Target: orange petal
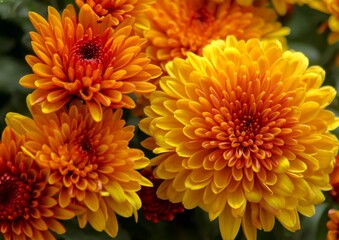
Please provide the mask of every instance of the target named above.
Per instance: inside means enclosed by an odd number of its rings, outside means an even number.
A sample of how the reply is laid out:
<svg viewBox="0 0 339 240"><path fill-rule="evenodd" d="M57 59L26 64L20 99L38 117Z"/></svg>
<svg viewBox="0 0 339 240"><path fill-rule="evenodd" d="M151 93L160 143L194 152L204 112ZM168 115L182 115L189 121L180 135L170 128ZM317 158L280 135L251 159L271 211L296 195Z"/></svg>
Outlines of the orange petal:
<svg viewBox="0 0 339 240"><path fill-rule="evenodd" d="M67 220L73 218L75 214L73 211L63 208L54 208L54 218L62 220Z"/></svg>
<svg viewBox="0 0 339 240"><path fill-rule="evenodd" d="M64 98L57 102L52 103L50 102L44 101L42 104L42 109L43 113L51 113L56 111L60 109L66 105L71 99L71 95L66 95L68 96Z"/></svg>
<svg viewBox="0 0 339 240"><path fill-rule="evenodd" d="M30 88L33 89L38 88L35 85L35 81L40 80L38 79L39 77L35 74L28 74L24 76L19 80L19 84L24 87L26 88Z"/></svg>
<svg viewBox="0 0 339 240"><path fill-rule="evenodd" d="M91 115L96 122L98 122L102 120L103 115L103 111L101 106L97 101L93 100L91 101L86 101L86 104L89 110Z"/></svg>
<svg viewBox="0 0 339 240"><path fill-rule="evenodd" d="M93 23L95 23L96 25L98 17L95 14L92 9L88 4L84 4L81 8L79 14L79 23L83 25L85 30L93 26Z"/></svg>
<svg viewBox="0 0 339 240"><path fill-rule="evenodd" d="M55 102L61 101L65 98L67 98L69 94L69 92L64 89L58 89L60 90L51 91L47 96L47 101L51 103L57 103Z"/></svg>
<svg viewBox="0 0 339 240"><path fill-rule="evenodd" d="M64 208L68 206L70 204L71 200L71 199L66 188L62 188L59 194L59 198L58 200L61 207Z"/></svg>
<svg viewBox="0 0 339 240"><path fill-rule="evenodd" d="M45 90L38 89L34 91L30 96L31 96L30 99L30 105L34 105L39 103L43 101L47 98L47 96L50 91L46 90Z"/></svg>
<svg viewBox="0 0 339 240"><path fill-rule="evenodd" d="M45 220L49 228L50 229L58 234L62 234L66 232L66 230L64 226L58 221L53 218L46 218Z"/></svg>

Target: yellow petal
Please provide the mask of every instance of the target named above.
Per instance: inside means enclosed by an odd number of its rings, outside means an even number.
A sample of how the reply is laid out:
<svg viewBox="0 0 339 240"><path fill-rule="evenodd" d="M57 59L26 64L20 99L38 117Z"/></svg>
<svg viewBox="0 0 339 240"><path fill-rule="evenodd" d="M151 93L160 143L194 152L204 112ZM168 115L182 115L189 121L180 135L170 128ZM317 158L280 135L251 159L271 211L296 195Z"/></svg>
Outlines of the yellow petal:
<svg viewBox="0 0 339 240"><path fill-rule="evenodd" d="M234 240L240 228L241 222L241 218L234 218L231 212L231 208L228 206L227 205L221 214L220 213L219 220L219 226L222 237L225 240Z"/></svg>
<svg viewBox="0 0 339 240"><path fill-rule="evenodd" d="M114 181L110 181L109 183L104 186L105 188L110 194L117 202L123 202L127 199L126 198L123 188L118 183Z"/></svg>
<svg viewBox="0 0 339 240"><path fill-rule="evenodd" d="M99 201L98 197L96 193L90 191L86 191L86 195L84 199L84 202L89 209L94 212L96 212L99 208Z"/></svg>
<svg viewBox="0 0 339 240"><path fill-rule="evenodd" d="M115 212L113 212L109 214L108 219L106 225L107 227L105 228L105 232L109 234L112 238L116 237L116 236L118 232L118 224L116 216L114 213Z"/></svg>
<svg viewBox="0 0 339 240"><path fill-rule="evenodd" d="M256 240L257 238L257 230L255 226L253 224L251 220L251 210L249 209L247 209L243 218L242 227L243 230L247 240Z"/></svg>
<svg viewBox="0 0 339 240"><path fill-rule="evenodd" d="M91 210L88 214L89 217L88 220L91 225L95 230L99 231L99 232L104 230L106 226L106 220L107 220L102 210L102 209L99 208L96 212L91 212Z"/></svg>

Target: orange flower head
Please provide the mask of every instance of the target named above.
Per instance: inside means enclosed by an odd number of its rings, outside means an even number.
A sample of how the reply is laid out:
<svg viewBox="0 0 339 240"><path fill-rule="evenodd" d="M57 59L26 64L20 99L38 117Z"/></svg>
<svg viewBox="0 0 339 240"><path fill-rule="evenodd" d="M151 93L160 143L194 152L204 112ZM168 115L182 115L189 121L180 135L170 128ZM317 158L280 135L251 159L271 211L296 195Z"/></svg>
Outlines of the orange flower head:
<svg viewBox="0 0 339 240"><path fill-rule="evenodd" d="M327 240L338 240L339 238L339 211L335 209L330 209L328 212L329 221L328 221L326 225L328 229L327 238Z"/></svg>
<svg viewBox="0 0 339 240"><path fill-rule="evenodd" d="M34 160L27 156L22 152L21 147L25 142L25 138L15 133L14 131L7 127L2 134L2 141L0 144L0 230L5 240L20 239L26 240L31 239L43 240L48 239L55 239L54 235L50 231L60 234L65 233L65 228L58 220L70 219L74 217L74 213L68 210L61 208L57 203L56 196L58 192L59 188L48 184L49 170L41 168Z"/></svg>
<svg viewBox="0 0 339 240"><path fill-rule="evenodd" d="M223 40L215 41L204 48L202 57L190 52L186 60L178 58L166 65L169 76L163 76L160 81L160 90L150 93L150 106L145 108L146 117L139 124L141 129L150 136L142 144L158 155L151 160L155 177L163 180L157 191L159 198L182 203L186 209L199 207L208 212L210 220L218 218L220 230L224 239L234 239L241 225L248 240L256 239L257 229L271 231L277 219L287 230L294 231L300 228L299 213L311 217L315 211L314 205L322 202L325 198L322 191L330 190L329 174L332 170L338 149L338 139L330 131L339 126L339 121L331 111L324 109L332 102L336 95L335 88L328 86L321 87L324 80L324 70L318 66L308 66L308 60L301 52L285 51L278 40L262 41L258 39L239 40L232 36Z"/></svg>
<svg viewBox="0 0 339 240"><path fill-rule="evenodd" d="M149 40L149 45L146 50L150 57L165 70L165 64L176 57L186 58L188 52L192 52L201 55L203 47L213 40L222 39L229 35L234 35L239 39L262 38L278 38L283 39L289 32L289 28L283 28L277 20L277 15L273 10L266 6L251 6L245 7L232 0L218 1L214 0L158 0L152 7L148 14L151 26L151 30L146 32L146 36Z"/></svg>
<svg viewBox="0 0 339 240"><path fill-rule="evenodd" d="M155 86L147 81L161 75L161 69L155 65L149 64L150 60L142 50L146 40L131 34L133 22L133 18L128 19L122 23L115 29L111 28L111 15L99 19L90 6L86 4L81 7L78 17L73 6L69 4L61 15L52 7L48 7L48 20L33 12L29 12L29 17L37 32L31 32L32 46L36 56L29 55L25 58L34 72L21 78L20 83L23 87L34 89L30 104L35 105L41 102L42 112L47 113L59 110L74 98L78 98L84 101L88 107L93 118L97 121L102 120L102 106L113 108L135 108L135 103L129 95L133 93L145 94L154 90Z"/></svg>
<svg viewBox="0 0 339 240"><path fill-rule="evenodd" d="M158 188L163 180L157 179L153 176L153 168L146 168L141 171L141 174L151 181L153 183L153 187L149 187L143 186L138 193L141 199L142 203L142 212L145 218L150 221L156 223L162 220L168 221L172 221L177 213L182 213L185 209L181 203L171 203L170 201L166 200L159 199L156 194Z"/></svg>
<svg viewBox="0 0 339 240"><path fill-rule="evenodd" d="M152 186L151 182L141 175L137 170L148 165L149 161L139 149L129 148L129 142L133 137L134 126L124 126L125 122L121 119L122 115L122 109L112 110L108 108L104 108L102 121L98 122L94 121L87 107L77 99L72 101L67 109L61 109L55 112L47 114L43 113L40 106L36 105L30 107L33 119L14 113L9 113L6 118L7 124L28 137L28 141L22 147L24 151L38 162L41 166L50 169L51 173L47 180L51 185L62 184L58 197L58 201L61 207L66 208L76 206L79 225L84 228L88 221L96 231L105 231L112 237L116 236L118 229L116 214L126 217L133 215L137 216L137 211L141 206L141 202L137 193L140 189L141 185Z"/></svg>
<svg viewBox="0 0 339 240"><path fill-rule="evenodd" d="M135 26L142 29L149 29L149 24L148 20L144 14L149 10L151 5L156 1L154 0L96 0L75 0L76 4L81 8L84 4L88 4L94 11L99 17L106 16L109 14L112 15L112 25L117 26L127 18L134 17L136 18Z"/></svg>
<svg viewBox="0 0 339 240"><path fill-rule="evenodd" d="M339 203L339 155L337 155L336 158L336 163L335 163L333 172L330 175L330 181L331 185L333 188L330 192L330 194L337 203Z"/></svg>

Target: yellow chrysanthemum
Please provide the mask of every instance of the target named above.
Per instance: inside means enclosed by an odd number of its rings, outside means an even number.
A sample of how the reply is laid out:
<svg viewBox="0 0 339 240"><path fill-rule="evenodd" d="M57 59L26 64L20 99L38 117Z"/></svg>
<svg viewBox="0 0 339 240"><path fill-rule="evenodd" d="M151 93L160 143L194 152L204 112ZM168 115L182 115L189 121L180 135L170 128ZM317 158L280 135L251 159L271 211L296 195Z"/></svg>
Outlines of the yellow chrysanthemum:
<svg viewBox="0 0 339 240"><path fill-rule="evenodd" d="M41 168L29 157L22 152L21 147L25 143L25 138L17 134L9 128L5 128L2 134L2 140L0 144L0 234L2 234L5 240L10 240L17 239L26 240L33 239L38 240L55 239L54 235L50 231L50 230L60 234L64 233L65 229L58 220L70 219L74 217L74 212L61 208L57 203L56 198L59 188L48 184L49 170Z"/></svg>
<svg viewBox="0 0 339 240"><path fill-rule="evenodd" d="M310 7L330 15L329 16L328 20L325 24L325 28L328 27L331 31L328 38L328 43L333 44L339 41L339 0L314 0L309 3Z"/></svg>
<svg viewBox="0 0 339 240"><path fill-rule="evenodd" d="M253 6L245 7L232 0L219 1L207 0L158 0L152 7L148 14L151 25L151 30L146 32L146 37L149 39L150 43L146 51L153 60L164 68L166 63L176 57L185 58L188 52L193 52L200 55L204 46L216 39L223 39L229 35L234 35L239 39L262 38L284 38L289 32L289 28L282 28L280 23L276 21L277 17L275 11L267 7L255 7Z"/></svg>
<svg viewBox="0 0 339 240"><path fill-rule="evenodd" d="M232 36L223 41L216 41L204 48L202 57L189 52L187 60L177 58L166 65L169 76L162 77L160 81L161 91L155 91L150 96L150 106L145 109L147 117L140 122L141 129L151 137L143 142L144 146L154 151L158 156L151 160L152 166L156 166L155 176L164 180L157 192L161 199L168 199L172 202L182 202L185 208L190 209L200 207L209 213L210 220L218 218L221 233L224 239L234 239L241 225L248 240L256 239L257 228L268 232L273 228L276 218L287 230L294 231L300 228L298 212L308 217L314 214L314 205L324 201L322 190L330 190L329 175L333 168L334 161L338 148L338 139L328 131L338 127L338 121L333 112L323 109L331 103L336 94L334 88L327 86L321 87L325 73L319 66L308 67L308 60L302 53L283 50L282 46L277 41L239 40Z"/></svg>
<svg viewBox="0 0 339 240"><path fill-rule="evenodd" d="M156 1L154 0L123 0L125 1L117 0L75 0L76 4L81 8L84 4L88 4L95 12L99 16L105 16L111 13L112 17L112 25L116 26L120 23L126 18L135 17L136 19L135 26L142 29L149 29L149 22L144 13L150 9L150 5Z"/></svg>
<svg viewBox="0 0 339 240"><path fill-rule="evenodd" d="M297 4L301 6L309 3L314 0L271 0L272 4L274 8L280 16L281 15L286 15L286 14L288 11L289 6L293 6L293 5Z"/></svg>
<svg viewBox="0 0 339 240"><path fill-rule="evenodd" d="M81 104L79 100L74 100L66 111L62 109L56 112L47 114L42 113L39 105L31 106L32 119L13 113L7 114L6 121L8 125L27 136L28 140L23 147L24 151L33 158L42 166L51 170L51 175L47 178L50 184L62 184L58 200L61 207L66 208L72 204L79 208L78 219L80 227L85 227L88 221L97 231L105 231L112 237L117 236L118 226L116 214L127 217L133 214L137 217L137 211L141 206L141 202L137 192L141 189L141 185L152 187L152 183L140 174L137 169L143 168L149 164L149 160L144 155L141 150L128 147L129 142L133 137L134 126L125 126L125 121L121 119L123 110L119 109L113 112L110 108L104 109L102 121L98 122L94 121L85 105Z"/></svg>
<svg viewBox="0 0 339 240"><path fill-rule="evenodd" d="M73 5L68 5L61 15L52 7L48 7L48 21L36 13L30 12L29 17L37 32L31 32L32 46L36 56L30 55L26 57L28 64L32 67L33 73L20 78L20 84L25 87L34 89L31 100L32 105L42 103L42 109L44 113L54 112L62 108L74 97L82 99L88 107L93 118L97 121L102 120L102 106L113 108L134 108L135 104L129 93L148 93L154 90L155 86L147 81L160 75L162 70L155 65L149 64L150 60L141 49L147 40L131 35L133 21L132 17L121 23L114 31L111 27L111 14L101 20L86 3L80 10L78 18Z"/></svg>

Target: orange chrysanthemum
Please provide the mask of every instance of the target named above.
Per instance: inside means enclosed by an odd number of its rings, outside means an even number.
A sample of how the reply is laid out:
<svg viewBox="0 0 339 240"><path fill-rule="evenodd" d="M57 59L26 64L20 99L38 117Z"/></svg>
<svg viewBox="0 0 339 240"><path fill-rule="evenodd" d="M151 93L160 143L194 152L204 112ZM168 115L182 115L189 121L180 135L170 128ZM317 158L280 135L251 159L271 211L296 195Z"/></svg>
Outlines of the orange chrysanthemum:
<svg viewBox="0 0 339 240"><path fill-rule="evenodd" d="M334 209L330 209L328 212L329 220L326 225L327 225L328 231L327 236L327 240L338 240L339 238L339 211Z"/></svg>
<svg viewBox="0 0 339 240"><path fill-rule="evenodd" d="M33 73L20 78L20 84L25 87L34 89L31 100L32 106L42 102L42 112L47 113L59 110L75 97L83 100L88 107L93 118L97 121L102 120L102 106L113 108L134 108L135 104L132 98L127 94L134 93L148 93L154 90L155 86L147 81L161 75L161 69L155 65L149 64L150 59L141 51L146 40L135 36L131 36L133 17L121 23L114 31L111 27L111 15L100 19L86 3L81 9L78 18L73 6L69 4L63 12L61 18L56 9L48 7L48 21L36 13L30 12L29 17L37 32L31 32L32 46L36 56L30 55L26 57L28 64L32 67Z"/></svg>
<svg viewBox="0 0 339 240"><path fill-rule="evenodd" d="M81 210L78 214L78 220L80 227L85 227L88 221L97 231L105 231L112 237L117 235L118 227L116 213L127 218L133 214L137 217L137 211L141 206L141 202L137 193L140 189L141 185L152 186L151 182L141 175L136 169L143 168L148 165L149 161L141 150L128 147L129 142L133 137L134 126L125 126L125 121L121 119L123 110L119 109L113 112L110 108L104 109L102 121L96 123L92 118L86 106L75 100L67 109L48 114L42 113L40 106L32 106L31 111L34 120L18 114L10 113L6 117L8 125L27 135L29 139L22 148L43 167L51 169L51 175L47 178L50 184L62 184L58 199L60 206L66 208L72 203Z"/></svg>
<svg viewBox="0 0 339 240"><path fill-rule="evenodd" d="M156 223L162 220L168 221L172 221L177 213L182 213L185 209L181 203L171 203L170 201L166 200L159 199L156 194L158 188L163 180L157 179L153 176L153 168L146 168L141 171L141 174L151 181L153 183L153 187L143 186L138 193L141 199L142 203L142 212L145 218L150 221Z"/></svg>
<svg viewBox="0 0 339 240"><path fill-rule="evenodd" d="M127 18L134 17L136 18L135 26L142 29L149 29L149 22L144 13L150 9L150 5L156 1L154 0L123 0L125 1L117 0L75 0L76 4L81 8L84 4L88 4L95 12L99 16L105 16L109 14L113 15L112 16L112 25L116 26L120 23Z"/></svg>
<svg viewBox="0 0 339 240"><path fill-rule="evenodd" d="M65 229L57 219L65 220L74 217L74 212L60 208L55 197L59 191L58 187L49 185L47 182L49 175L49 170L40 168L36 162L22 152L21 148L25 140L23 136L17 135L14 131L6 127L2 134L2 141L0 144L0 231L3 235L5 240L22 239L34 239L38 240L55 239L54 235L49 231L51 230L59 234L65 233Z"/></svg>
<svg viewBox="0 0 339 240"><path fill-rule="evenodd" d="M262 41L255 39L244 41L231 36L224 41L216 41L204 48L202 57L189 52L187 60L178 58L166 65L169 76L162 77L160 81L161 91L155 91L150 96L150 106L145 109L147 117L140 122L141 129L151 137L144 141L143 145L158 155L150 161L155 168L155 177L165 180L156 192L161 199L168 199L172 202L182 202L185 208L190 209L199 207L208 212L211 220L218 218L221 233L224 239L234 239L241 225L248 240L256 239L257 228L268 232L273 228L276 218L287 230L294 231L300 228L299 213L309 217L315 213L314 205L324 201L322 190L330 190L329 174L333 169L334 159L338 150L338 139L328 131L337 127L339 123L333 112L323 109L331 103L336 94L335 89L329 86L320 87L324 80L324 70L317 66L308 67L308 60L302 53L283 50L278 41Z"/></svg>
<svg viewBox="0 0 339 240"><path fill-rule="evenodd" d="M336 163L335 163L333 172L330 175L330 181L331 185L333 188L330 192L330 194L337 203L339 203L339 155L337 155L336 158Z"/></svg>
<svg viewBox="0 0 339 240"><path fill-rule="evenodd" d="M267 7L256 7L252 6L246 7L239 5L236 1L228 0L218 2L211 0L158 0L152 7L148 14L151 25L151 30L146 32L146 36L150 41L150 45L146 50L149 55L156 63L161 65L164 69L166 63L176 57L185 58L188 52L193 52L200 55L204 46L216 39L223 39L229 35L234 35L239 39L262 38L284 38L289 32L289 28L282 28L280 23L276 21L277 17L274 11Z"/></svg>

